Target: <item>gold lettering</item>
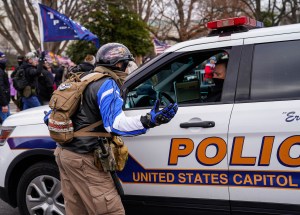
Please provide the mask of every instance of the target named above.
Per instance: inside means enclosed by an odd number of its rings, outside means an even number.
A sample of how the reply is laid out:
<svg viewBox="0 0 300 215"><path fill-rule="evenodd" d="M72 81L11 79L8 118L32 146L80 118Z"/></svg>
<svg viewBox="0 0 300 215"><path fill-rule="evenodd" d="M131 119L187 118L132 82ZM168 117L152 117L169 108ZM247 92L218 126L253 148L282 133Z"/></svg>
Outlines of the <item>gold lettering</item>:
<svg viewBox="0 0 300 215"><path fill-rule="evenodd" d="M214 184L219 184L219 175L217 174L211 174L211 183Z"/></svg>
<svg viewBox="0 0 300 215"><path fill-rule="evenodd" d="M228 184L228 178L227 174L220 174L220 180L221 178L220 183L223 184Z"/></svg>
<svg viewBox="0 0 300 215"><path fill-rule="evenodd" d="M167 182L171 183L174 182L175 178L173 173L167 173Z"/></svg>
<svg viewBox="0 0 300 215"><path fill-rule="evenodd" d="M233 180L235 184L239 185L243 183L242 181L242 177L243 176L239 174L235 174L233 177ZM241 180L239 181L237 181L237 178L238 176Z"/></svg>
<svg viewBox="0 0 300 215"><path fill-rule="evenodd" d="M195 176L194 183L198 183L202 184L203 182L200 174L198 172Z"/></svg>
<svg viewBox="0 0 300 215"><path fill-rule="evenodd" d="M140 180L139 173L137 172L138 173L134 172L133 173L133 180L134 182L138 182Z"/></svg>
<svg viewBox="0 0 300 215"><path fill-rule="evenodd" d="M253 183L250 175L248 174L247 173L244 180L244 184L249 183L251 185L253 185Z"/></svg>
<svg viewBox="0 0 300 215"><path fill-rule="evenodd" d="M278 177L277 175L276 181L279 186L283 187L287 185L288 181L286 176L284 175L279 175ZM283 179L283 183L282 183L280 179Z"/></svg>
<svg viewBox="0 0 300 215"><path fill-rule="evenodd" d="M293 184L293 179L291 175L289 175L288 178L289 182L289 186L294 187L298 187L298 184Z"/></svg>
<svg viewBox="0 0 300 215"><path fill-rule="evenodd" d="M185 174L183 173L179 173L178 176L179 180L178 178L179 183L185 183L186 181Z"/></svg>
<svg viewBox="0 0 300 215"><path fill-rule="evenodd" d="M254 176L254 185L257 185L257 182L261 182L262 180L262 176L257 174L254 174L253 178Z"/></svg>

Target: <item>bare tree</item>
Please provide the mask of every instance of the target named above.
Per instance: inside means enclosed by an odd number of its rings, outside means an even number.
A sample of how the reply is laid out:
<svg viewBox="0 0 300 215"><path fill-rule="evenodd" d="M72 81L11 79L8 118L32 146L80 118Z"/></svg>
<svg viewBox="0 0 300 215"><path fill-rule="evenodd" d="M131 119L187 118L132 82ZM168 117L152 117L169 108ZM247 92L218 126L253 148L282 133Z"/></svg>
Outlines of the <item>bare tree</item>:
<svg viewBox="0 0 300 215"><path fill-rule="evenodd" d="M6 39L17 51L19 53L24 55L24 54L32 49L32 48L36 49L40 47L40 40L38 32L38 18L35 9L30 0L2 0L2 4L4 9L0 15L0 35ZM59 1L53 0L42 0L42 4L47 5L73 19L76 20L80 18L82 14L87 13L92 7L88 0L75 1L69 0L63 0ZM56 53L60 53L67 47L68 41L58 42L45 43L45 49L52 51Z"/></svg>
<svg viewBox="0 0 300 215"><path fill-rule="evenodd" d="M149 27L149 31L156 37L162 40L168 40L178 42L194 39L207 34L208 31L205 25L207 21L229 17L237 16L244 13L240 11L239 7L246 7L245 4L236 0L178 0L129 0L131 3L131 9L137 12L144 21L146 21Z"/></svg>
<svg viewBox="0 0 300 215"><path fill-rule="evenodd" d="M276 26L282 24L286 24L299 23L300 21L299 0L268 0L264 1L258 0L237 0L245 5L240 8L244 13L260 21L264 22L269 26Z"/></svg>
<svg viewBox="0 0 300 215"><path fill-rule="evenodd" d="M287 0L283 1L284 6L286 10L285 16L283 18L283 24L290 24L299 23L300 21L300 11L299 4L300 4L299 0Z"/></svg>
<svg viewBox="0 0 300 215"><path fill-rule="evenodd" d="M300 20L299 0L216 0L163 0L127 0L131 3L127 4L142 17L141 18L149 25L150 32L155 36L163 40L170 40L176 42L184 41L202 36L207 34L207 30L205 24L207 21L245 15L264 22L268 26L274 26L282 24L298 23Z"/></svg>
<svg viewBox="0 0 300 215"><path fill-rule="evenodd" d="M148 23L150 18L153 14L153 7L155 7L154 0L128 0L128 2L127 7L131 10L138 14L142 20L146 23Z"/></svg>
<svg viewBox="0 0 300 215"><path fill-rule="evenodd" d="M149 20L148 23L150 27L150 30L155 36L164 40L171 40L177 42L188 40L196 37L200 35L205 31L204 24L203 22L205 18L203 15L204 6L206 1L192 0L185 1L181 0L165 0L167 1L154 0L155 6L153 10L153 14Z"/></svg>
<svg viewBox="0 0 300 215"><path fill-rule="evenodd" d="M205 25L207 21L216 19L221 18L231 17L240 14L239 10L232 8L232 1L228 0L212 0L208 1L204 0L154 0L154 8L148 23L150 27L150 31L157 37L163 40L169 40L173 41L178 42L184 41L196 38L207 34L207 29Z"/></svg>

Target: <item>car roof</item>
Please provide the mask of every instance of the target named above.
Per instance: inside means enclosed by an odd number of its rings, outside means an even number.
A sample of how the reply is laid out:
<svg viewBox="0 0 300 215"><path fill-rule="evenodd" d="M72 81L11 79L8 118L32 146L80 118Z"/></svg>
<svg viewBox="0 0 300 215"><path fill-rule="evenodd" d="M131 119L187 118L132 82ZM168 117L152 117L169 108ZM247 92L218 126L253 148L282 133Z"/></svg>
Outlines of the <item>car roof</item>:
<svg viewBox="0 0 300 215"><path fill-rule="evenodd" d="M293 24L289 25L271 27L267 27L263 28L252 29L246 32L236 33L226 36L220 36L204 37L179 43L176 44L167 49L165 52L174 52L179 50L185 47L193 45L203 44L228 40L244 39L249 38L261 37L273 35L278 35L295 33L299 33L300 31L300 24Z"/></svg>

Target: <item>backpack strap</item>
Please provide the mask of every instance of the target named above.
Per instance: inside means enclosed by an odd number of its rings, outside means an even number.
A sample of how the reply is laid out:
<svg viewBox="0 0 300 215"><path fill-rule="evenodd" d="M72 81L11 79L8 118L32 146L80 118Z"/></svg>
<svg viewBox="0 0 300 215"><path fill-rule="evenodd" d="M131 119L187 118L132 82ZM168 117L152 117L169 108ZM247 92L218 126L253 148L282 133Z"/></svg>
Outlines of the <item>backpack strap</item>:
<svg viewBox="0 0 300 215"><path fill-rule="evenodd" d="M72 81L79 82L80 80L81 75L85 73L81 72L79 72L75 73L71 72L67 75L69 76L68 79Z"/></svg>
<svg viewBox="0 0 300 215"><path fill-rule="evenodd" d="M105 67L101 66L97 66L94 70L94 72L101 73L108 73L110 77L111 76L117 84L120 89L121 89L122 83L119 77L111 70Z"/></svg>
<svg viewBox="0 0 300 215"><path fill-rule="evenodd" d="M110 133L106 132L91 132L91 130L101 125L102 124L102 120L99 121L90 125L79 130L75 132L74 133L74 137L84 137L88 136L97 137L112 137L112 135Z"/></svg>
<svg viewBox="0 0 300 215"><path fill-rule="evenodd" d="M112 71L104 67L100 66L99 66L94 69L94 73L91 73L81 78L80 79L82 81L86 82L85 86L86 86L90 83L98 80L105 77L110 77L114 79L120 89L122 84L122 83L119 77ZM74 133L74 137L84 137L88 136L93 137L107 137L111 138L112 136L110 133L106 132L91 132L91 130L103 124L102 120L99 121L94 123L75 132ZM76 73L74 79L78 79L78 78L81 74L80 73L78 77Z"/></svg>
<svg viewBox="0 0 300 215"><path fill-rule="evenodd" d="M87 137L85 136L94 137L112 137L112 135L110 133L106 132L92 132L91 130L103 124L102 120L99 121L94 123L75 132L74 133L74 137ZM85 86L86 86L90 83L98 80L102 78L110 75L102 73L91 73L81 78L81 81L86 82Z"/></svg>

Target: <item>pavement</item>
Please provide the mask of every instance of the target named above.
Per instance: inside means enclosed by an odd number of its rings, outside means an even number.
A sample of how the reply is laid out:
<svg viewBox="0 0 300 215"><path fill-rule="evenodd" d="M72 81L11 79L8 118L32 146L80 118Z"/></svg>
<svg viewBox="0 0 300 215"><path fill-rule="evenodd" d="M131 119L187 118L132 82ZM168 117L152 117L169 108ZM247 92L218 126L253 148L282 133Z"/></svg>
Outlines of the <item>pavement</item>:
<svg viewBox="0 0 300 215"><path fill-rule="evenodd" d="M18 208L13 208L9 205L3 201L1 199L0 202L0 214L3 215L20 215L19 210L18 212Z"/></svg>

